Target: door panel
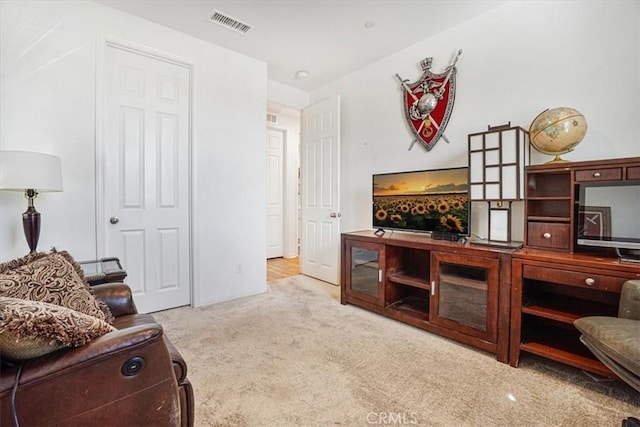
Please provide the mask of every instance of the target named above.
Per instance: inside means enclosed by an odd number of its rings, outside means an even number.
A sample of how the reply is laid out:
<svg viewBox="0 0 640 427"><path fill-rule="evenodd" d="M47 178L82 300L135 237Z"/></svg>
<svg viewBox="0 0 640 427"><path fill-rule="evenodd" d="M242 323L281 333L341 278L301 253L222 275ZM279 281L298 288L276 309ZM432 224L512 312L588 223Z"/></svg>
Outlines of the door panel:
<svg viewBox="0 0 640 427"><path fill-rule="evenodd" d="M339 280L340 218L339 193L340 177L339 173L340 151L340 98L336 96L306 108L302 115L302 208L301 273L338 285Z"/></svg>
<svg viewBox="0 0 640 427"><path fill-rule="evenodd" d="M121 230L121 246L119 256L123 265L127 272L128 277L127 282L131 287L133 294L142 294L146 292L145 262L146 244L145 230Z"/></svg>
<svg viewBox="0 0 640 427"><path fill-rule="evenodd" d="M102 187L102 211L97 219L105 223L103 240L100 245L105 256L118 256L128 275L127 282L132 288L140 312L151 312L189 304L191 295L190 284L189 202L190 110L190 69L185 66L141 53L109 45L105 50L106 55L104 140L102 146L101 169L103 177L99 182Z"/></svg>

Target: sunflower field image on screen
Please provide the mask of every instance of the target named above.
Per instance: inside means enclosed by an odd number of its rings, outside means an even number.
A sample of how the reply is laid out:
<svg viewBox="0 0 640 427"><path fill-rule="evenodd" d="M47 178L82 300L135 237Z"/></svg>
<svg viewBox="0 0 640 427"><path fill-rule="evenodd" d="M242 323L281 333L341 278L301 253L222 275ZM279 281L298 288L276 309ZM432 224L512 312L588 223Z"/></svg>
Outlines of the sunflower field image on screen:
<svg viewBox="0 0 640 427"><path fill-rule="evenodd" d="M470 211L468 177L468 167L458 168L404 172L373 175L373 228L396 229L425 232L453 234L464 236L469 236L469 215Z"/></svg>

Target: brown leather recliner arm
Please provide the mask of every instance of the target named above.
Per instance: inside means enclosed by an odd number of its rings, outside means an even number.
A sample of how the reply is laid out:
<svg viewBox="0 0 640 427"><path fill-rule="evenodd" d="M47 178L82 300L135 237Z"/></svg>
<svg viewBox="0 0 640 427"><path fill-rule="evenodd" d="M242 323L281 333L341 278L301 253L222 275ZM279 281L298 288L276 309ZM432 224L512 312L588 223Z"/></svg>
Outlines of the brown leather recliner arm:
<svg viewBox="0 0 640 427"><path fill-rule="evenodd" d="M163 338L162 327L155 323L132 327L109 333L81 347L63 350L25 362L17 389L15 409L21 425L46 425L50 424L69 425L173 425L179 424L180 412L178 397L175 391L177 386L171 359ZM3 367L0 377L0 425L12 425L11 393L18 367ZM127 419L121 419L117 414L127 414Z"/></svg>
<svg viewBox="0 0 640 427"><path fill-rule="evenodd" d="M137 308L133 299L130 287L123 283L108 283L106 284L96 285L91 287L95 296L105 302L110 309L114 317L118 317L138 313Z"/></svg>
<svg viewBox="0 0 640 427"><path fill-rule="evenodd" d="M119 351L131 351L162 335L162 327L154 323L127 328L106 334L81 347L64 349L38 358L28 360L23 369L20 383L25 384L51 374L64 375L65 370L77 370L82 363L93 363L96 358L109 357ZM13 381L6 385L8 374L3 366L2 374L0 378L0 392L3 393L12 386Z"/></svg>

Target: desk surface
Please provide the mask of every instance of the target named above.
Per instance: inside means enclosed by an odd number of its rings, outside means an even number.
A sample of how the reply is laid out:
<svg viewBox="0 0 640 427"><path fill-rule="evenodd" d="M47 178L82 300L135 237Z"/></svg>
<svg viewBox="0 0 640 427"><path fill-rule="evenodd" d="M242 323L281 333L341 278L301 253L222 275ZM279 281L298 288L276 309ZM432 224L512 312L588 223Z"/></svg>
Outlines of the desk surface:
<svg viewBox="0 0 640 427"><path fill-rule="evenodd" d="M104 258L96 260L84 261L78 263L82 269L86 279L90 285L112 282L120 282L128 275L122 267L118 258Z"/></svg>

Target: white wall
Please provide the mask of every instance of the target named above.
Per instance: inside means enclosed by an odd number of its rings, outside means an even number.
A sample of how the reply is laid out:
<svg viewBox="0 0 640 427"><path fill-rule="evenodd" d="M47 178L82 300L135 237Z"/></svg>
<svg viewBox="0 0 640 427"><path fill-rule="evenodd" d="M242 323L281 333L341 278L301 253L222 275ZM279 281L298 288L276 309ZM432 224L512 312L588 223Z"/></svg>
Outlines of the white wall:
<svg viewBox="0 0 640 427"><path fill-rule="evenodd" d="M268 96L268 100L271 102L299 110L309 105L309 93L274 81L269 80L267 88Z"/></svg>
<svg viewBox="0 0 640 427"><path fill-rule="evenodd" d="M47 250L52 246L69 251L78 261L104 255L96 245L95 160L95 118L97 46L104 37L122 40L177 57L193 66L192 142L193 152L193 252L195 303L201 305L266 291L266 269L265 190L263 185L256 185L265 175L265 124L267 89L266 64L262 62L92 2L62 1L29 2L1 1L0 8L0 149L34 150L55 154L62 157L64 192L41 194L36 201L36 207L43 214L39 250ZM0 260L4 261L24 254L28 251L19 216L26 209L26 202L20 193L0 192ZM237 264L242 264L242 273L236 273Z"/></svg>
<svg viewBox="0 0 640 427"><path fill-rule="evenodd" d="M338 93L342 100L342 170L341 197L343 232L371 228L371 174L377 173L459 166L467 166L467 134L509 122L527 129L535 115L547 108L566 106L575 108L585 114L590 130L575 151L562 156L571 161L636 156L640 155L640 5L637 1L512 1L490 12L381 60L311 93L311 103ZM417 144L408 152L412 137L402 114L401 91L394 74L399 73L403 78L415 81L421 74L419 63L425 57L433 57L433 72L440 73L449 64L458 49L463 49L458 68L455 106L446 131L450 144L441 139L429 153ZM486 222L483 213L486 203L474 207L471 231L486 236ZM522 236L523 222L521 206L514 222L514 237ZM532 163L539 164L552 158L534 152Z"/></svg>

